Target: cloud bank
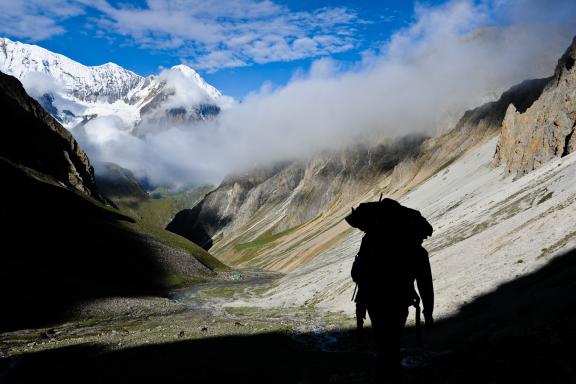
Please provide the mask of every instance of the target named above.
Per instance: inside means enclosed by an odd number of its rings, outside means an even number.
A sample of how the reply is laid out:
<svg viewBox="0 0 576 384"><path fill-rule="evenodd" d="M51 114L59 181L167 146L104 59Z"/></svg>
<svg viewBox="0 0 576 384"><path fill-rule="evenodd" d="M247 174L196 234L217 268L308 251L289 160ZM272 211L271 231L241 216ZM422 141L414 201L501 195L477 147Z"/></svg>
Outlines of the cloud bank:
<svg viewBox="0 0 576 384"><path fill-rule="evenodd" d="M576 3L560 0L552 6L543 1L496 1L484 2L464 1L451 1L436 7L417 6L415 21L406 28L395 33L388 42L378 49L365 53L364 60L352 69L341 71L339 63L327 58L317 61L307 74L297 76L286 86L275 89L263 89L250 95L240 104L225 111L213 122L199 126L179 126L139 139L113 129L113 124L98 120L86 125L87 134L82 141L91 156L97 159L116 162L150 178L157 183L209 182L216 183L227 174L278 161L303 157L320 150L341 147L367 135L395 137L412 133L434 133L446 129L464 110L477 106L524 79L551 76L557 60L569 44L576 31Z"/></svg>

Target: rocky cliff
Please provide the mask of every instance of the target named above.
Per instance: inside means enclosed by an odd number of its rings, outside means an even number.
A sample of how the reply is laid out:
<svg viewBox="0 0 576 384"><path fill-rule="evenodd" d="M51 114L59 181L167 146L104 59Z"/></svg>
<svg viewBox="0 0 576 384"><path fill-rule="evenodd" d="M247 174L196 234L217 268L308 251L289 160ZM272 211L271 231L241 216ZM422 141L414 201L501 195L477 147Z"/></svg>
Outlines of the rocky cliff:
<svg viewBox="0 0 576 384"><path fill-rule="evenodd" d="M428 139L422 136L408 137L393 142L384 140L370 144L359 144L342 150L323 153L309 159L283 164L227 179L194 208L180 212L167 228L201 244L223 260L240 265L250 265L288 271L309 261L340 241L350 228L340 222L351 207L362 201L376 198L382 193L391 197L400 197L454 162L465 152L497 135L507 109L511 103L524 111L538 98L549 79L525 81L507 91L497 100L465 113L453 128L440 136Z"/></svg>
<svg viewBox="0 0 576 384"><path fill-rule="evenodd" d="M253 171L247 174L229 177L215 190L208 194L202 202L192 209L179 213L167 229L187 236L207 245L211 243L207 240L223 231L227 237L238 235L241 231L245 240L260 235L264 231L271 233L282 232L297 227L318 217L343 199L347 200L366 191L374 177L390 170L403 159L416 156L420 145L425 138L421 136L413 136L391 143L385 143L371 147L363 144L347 150L326 152L314 156L308 160L291 162Z"/></svg>
<svg viewBox="0 0 576 384"><path fill-rule="evenodd" d="M574 65L576 60L576 38L564 55L559 60L553 77L548 83L540 98L530 108L523 110L512 104L508 107L502 127L502 131L498 143L494 160L494 165L504 165L507 173L522 176L540 167L552 159L565 156L576 151L576 136L574 132L576 128L576 69Z"/></svg>
<svg viewBox="0 0 576 384"><path fill-rule="evenodd" d="M437 301L435 312L440 317L455 313L478 296L494 290L501 284L519 279L545 265L554 263L562 253L576 249L576 233L573 219L576 214L576 156L572 150L574 116L570 105L576 90L574 80L574 43L560 61L553 77L525 82L504 93L500 99L465 113L453 129L422 144L418 156L400 162L393 171L373 181L373 187L365 196L358 196L356 201L376 199L380 192L400 200L402 204L420 210L434 228L434 234L422 244L429 251ZM350 229L342 220L349 210L325 212L321 219L307 223L288 234L278 234L276 238L260 236L236 247L236 254L251 249L257 254L254 264L289 272L264 298L235 304L239 306L288 307L313 306L331 311L343 311L353 316L355 306L349 301L354 288L349 273L353 258L360 246L362 232ZM229 257L225 249L219 249L219 240L212 249L220 257ZM539 313L537 305L529 304L525 318Z"/></svg>
<svg viewBox="0 0 576 384"><path fill-rule="evenodd" d="M2 132L3 138L0 142L0 156L27 167L51 176L59 182L68 187L81 192L100 201L104 201L96 189L93 169L87 156L69 132L64 128L33 99L28 96L20 82L15 78L0 72L0 105L2 105L2 116L4 128Z"/></svg>

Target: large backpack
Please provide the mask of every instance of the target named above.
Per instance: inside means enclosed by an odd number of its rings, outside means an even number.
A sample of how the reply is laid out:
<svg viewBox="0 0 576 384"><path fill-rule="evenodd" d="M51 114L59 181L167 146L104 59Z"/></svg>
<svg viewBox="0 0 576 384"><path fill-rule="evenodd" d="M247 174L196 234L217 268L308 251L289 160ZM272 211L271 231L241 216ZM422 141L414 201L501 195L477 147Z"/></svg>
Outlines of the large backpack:
<svg viewBox="0 0 576 384"><path fill-rule="evenodd" d="M368 202L360 204L356 209L352 208L352 211L345 219L352 227L357 228L365 232L375 231L398 231L408 235L415 240L421 242L432 234L433 228L426 219L422 216L418 210L412 209L404 206L392 199L385 198L375 202Z"/></svg>

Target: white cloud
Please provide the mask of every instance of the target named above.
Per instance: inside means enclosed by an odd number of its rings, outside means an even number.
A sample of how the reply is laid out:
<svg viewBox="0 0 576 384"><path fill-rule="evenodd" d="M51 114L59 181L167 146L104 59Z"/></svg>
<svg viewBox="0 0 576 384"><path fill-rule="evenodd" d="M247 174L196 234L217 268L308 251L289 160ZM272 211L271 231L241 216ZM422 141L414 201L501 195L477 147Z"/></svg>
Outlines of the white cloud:
<svg viewBox="0 0 576 384"><path fill-rule="evenodd" d="M28 72L22 80L22 83L25 89L28 94L35 98L39 98L46 94L60 94L63 90L62 84L58 83L55 78L50 75L46 73L40 72Z"/></svg>
<svg viewBox="0 0 576 384"><path fill-rule="evenodd" d="M24 1L16 0L0 0L0 34L6 35L34 40L42 40L65 32L65 29L58 23L62 20L82 13L82 7L77 4L75 0L28 0Z"/></svg>
<svg viewBox="0 0 576 384"><path fill-rule="evenodd" d="M347 8L322 8L308 12L292 12L288 7L279 5L271 1L245 0L221 0L217 2L169 0L161 1L149 0L144 8L114 6L102 0L96 3L85 1L86 5L95 6L101 13L98 23L101 28L129 37L138 45L152 49L178 50L181 57L196 68L211 71L227 67L235 67L268 62L294 60L345 51L353 48L355 43L355 25L361 22L354 11Z"/></svg>
<svg viewBox="0 0 576 384"><path fill-rule="evenodd" d="M545 17L547 7L540 7L538 13L540 24L534 20L534 14L518 6L522 1L502 3L479 3L471 1L453 1L437 7L420 7L412 25L394 34L387 44L375 51L360 66L344 72L334 60L322 59L313 64L308 74L296 76L285 88L264 87L261 91L250 94L242 103L224 112L210 124L174 127L155 135L150 135L134 144L125 139L105 144L106 159L148 175L154 182L216 182L229 173L288 159L303 158L319 150L341 147L365 136L395 137L418 132L434 133L439 130L449 128L447 119L483 103L488 95L494 95L525 79L548 76L552 73L557 60L569 44L576 29L576 10L569 7L561 18L553 8L554 17ZM502 12L497 27L492 25L495 11ZM535 7L545 3L531 0Z"/></svg>
<svg viewBox="0 0 576 384"><path fill-rule="evenodd" d="M350 50L357 44L355 34L357 25L363 22L352 9L341 7L325 7L310 11L293 12L286 6L267 0L222 0L216 1L194 0L148 0L141 6L125 3L112 3L107 0L0 0L0 33L19 38L42 40L66 32L61 22L73 16L82 14L89 26L95 28L94 35L109 39L120 35L142 48L156 50L177 51L182 60L199 69L213 71L223 68L244 66L260 63L301 59Z"/></svg>

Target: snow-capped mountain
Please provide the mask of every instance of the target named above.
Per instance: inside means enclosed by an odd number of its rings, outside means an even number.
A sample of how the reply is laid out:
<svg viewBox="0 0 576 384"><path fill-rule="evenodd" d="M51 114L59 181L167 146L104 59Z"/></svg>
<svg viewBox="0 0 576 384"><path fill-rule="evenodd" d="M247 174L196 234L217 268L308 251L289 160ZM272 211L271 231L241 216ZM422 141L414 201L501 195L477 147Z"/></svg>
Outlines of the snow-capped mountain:
<svg viewBox="0 0 576 384"><path fill-rule="evenodd" d="M144 134L168 122L197 121L205 120L217 115L222 107L230 104L231 99L222 95L217 89L205 82L197 72L185 65L178 65L163 71L157 76L142 77L113 63L108 63L97 66L86 66L64 56L34 45L25 44L0 37L0 71L17 77L24 85L28 93L37 99L45 108L69 129L83 122L102 116L115 116L121 119L126 129L136 134Z"/></svg>

